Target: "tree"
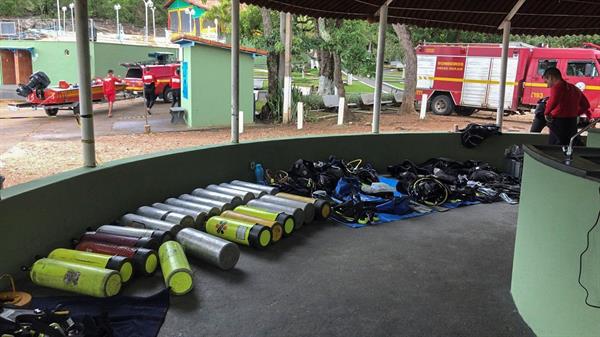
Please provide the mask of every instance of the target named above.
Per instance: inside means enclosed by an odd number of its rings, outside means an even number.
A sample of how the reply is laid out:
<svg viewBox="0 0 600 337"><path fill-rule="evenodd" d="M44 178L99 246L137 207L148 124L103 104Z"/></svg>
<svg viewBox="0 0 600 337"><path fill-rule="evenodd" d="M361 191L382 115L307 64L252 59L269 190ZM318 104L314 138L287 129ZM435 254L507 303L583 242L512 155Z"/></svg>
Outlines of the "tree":
<svg viewBox="0 0 600 337"><path fill-rule="evenodd" d="M405 77L403 99L399 112L408 114L417 112L414 107L417 77L417 63L416 52L413 45L411 33L406 25L394 24L393 28L403 48L404 53L405 73Z"/></svg>
<svg viewBox="0 0 600 337"><path fill-rule="evenodd" d="M277 49L272 48L268 51L267 60L268 82L268 97L274 97L278 95L279 83L278 79L279 59L279 53ZM273 31L273 29L270 11L263 7L260 9L262 21L264 36L268 40L273 41L275 37Z"/></svg>
<svg viewBox="0 0 600 337"><path fill-rule="evenodd" d="M332 95L334 92L334 63L333 56L330 51L330 46L327 45L331 43L331 37L327 30L325 18L318 18L318 28L319 36L322 40L322 45L318 52L319 62L320 67L319 70L319 80L318 95Z"/></svg>
<svg viewBox="0 0 600 337"><path fill-rule="evenodd" d="M227 35L230 31L231 19L231 0L221 0L218 5L211 7L204 15L205 19L218 21L218 31ZM204 2L207 0L203 0Z"/></svg>

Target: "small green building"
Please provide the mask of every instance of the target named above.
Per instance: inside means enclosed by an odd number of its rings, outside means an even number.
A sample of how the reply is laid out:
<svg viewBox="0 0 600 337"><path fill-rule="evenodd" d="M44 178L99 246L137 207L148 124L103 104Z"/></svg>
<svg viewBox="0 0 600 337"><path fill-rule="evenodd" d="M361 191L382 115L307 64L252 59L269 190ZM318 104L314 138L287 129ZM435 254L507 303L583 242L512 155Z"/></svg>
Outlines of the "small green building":
<svg viewBox="0 0 600 337"><path fill-rule="evenodd" d="M26 82L30 74L41 70L48 75L53 84L57 84L60 79L72 83L78 82L78 78L76 45L74 41L44 41L22 40L0 40L0 85L12 85ZM174 48L101 42L90 42L91 70L92 76L104 77L108 69L113 69L117 75L124 76L127 69L120 64L128 63L150 59L148 54L154 52L172 52L177 58L178 48Z"/></svg>
<svg viewBox="0 0 600 337"><path fill-rule="evenodd" d="M175 36L174 42L182 46L183 60L181 66L181 76L182 80L181 97L182 108L187 111L186 122L191 127L203 127L228 126L231 122L231 54L230 45L187 35ZM265 54L265 52L255 49L241 47L240 51L239 66L239 98L240 116L243 111L243 120L245 124L253 122L254 107L253 76L254 57L258 54Z"/></svg>

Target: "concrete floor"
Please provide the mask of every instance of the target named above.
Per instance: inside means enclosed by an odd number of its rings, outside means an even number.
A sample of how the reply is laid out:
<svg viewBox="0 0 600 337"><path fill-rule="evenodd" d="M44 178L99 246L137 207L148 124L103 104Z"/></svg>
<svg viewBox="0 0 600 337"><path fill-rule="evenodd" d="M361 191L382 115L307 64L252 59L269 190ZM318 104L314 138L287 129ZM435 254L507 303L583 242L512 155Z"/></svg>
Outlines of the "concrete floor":
<svg viewBox="0 0 600 337"><path fill-rule="evenodd" d="M360 229L351 229L338 224L314 224L306 226L293 236L263 251L244 248L238 266L233 271L223 271L195 262L194 291L182 297L172 297L171 306L159 336L432 336L516 337L534 335L516 312L510 293L510 285L517 207L501 203L491 205L478 205L403 221ZM151 293L161 287L160 278L156 276L144 281L144 287L136 281L130 286Z"/></svg>

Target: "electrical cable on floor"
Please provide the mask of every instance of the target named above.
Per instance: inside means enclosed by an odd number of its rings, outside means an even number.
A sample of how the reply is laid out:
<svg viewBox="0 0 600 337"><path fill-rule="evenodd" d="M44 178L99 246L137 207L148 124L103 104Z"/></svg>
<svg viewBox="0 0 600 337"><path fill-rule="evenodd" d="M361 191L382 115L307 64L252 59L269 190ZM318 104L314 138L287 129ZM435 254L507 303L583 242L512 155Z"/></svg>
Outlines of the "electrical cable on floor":
<svg viewBox="0 0 600 337"><path fill-rule="evenodd" d="M590 306L591 307L600 309L600 306L591 304L588 302L589 294L590 296L588 289L583 285L581 281L583 265L583 257L585 253L589 250L590 246L590 235L593 230L597 227L600 221L600 211L599 209L597 217L595 222L587 233L586 238L587 238L587 242L585 250L580 254L579 263L579 271L578 282L581 287L585 290L586 294L585 301L586 305ZM600 187L599 189L599 196L600 194Z"/></svg>

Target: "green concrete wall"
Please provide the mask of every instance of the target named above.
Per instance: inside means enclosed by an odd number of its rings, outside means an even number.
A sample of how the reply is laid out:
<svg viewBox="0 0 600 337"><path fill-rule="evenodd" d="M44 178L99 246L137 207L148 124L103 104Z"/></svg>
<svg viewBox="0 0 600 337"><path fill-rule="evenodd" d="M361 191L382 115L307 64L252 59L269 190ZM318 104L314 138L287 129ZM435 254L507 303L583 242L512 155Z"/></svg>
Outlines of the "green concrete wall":
<svg viewBox="0 0 600 337"><path fill-rule="evenodd" d="M570 175L550 167L526 155L525 160L516 238L511 291L520 314L539 337L562 336L593 337L600 335L600 309L590 307L585 304L586 293L578 283L580 255L586 247L587 233L595 222L600 202L599 190L600 184L586 179ZM600 270L598 250L600 246L600 239L590 240L591 260L584 259L583 276L597 305L600 292L600 279L596 276Z"/></svg>
<svg viewBox="0 0 600 337"><path fill-rule="evenodd" d="M231 71L230 50L228 49L197 45L193 47L184 47L184 59L189 65L187 77L188 81L188 99L182 97L182 107L188 111L188 126L195 127L228 126L231 121ZM240 53L240 93L239 97L240 111L244 111L244 124L252 123L254 102L253 89L253 59L251 54Z"/></svg>
<svg viewBox="0 0 600 337"><path fill-rule="evenodd" d="M586 146L590 147L600 147L600 129L590 129L588 133Z"/></svg>
<svg viewBox="0 0 600 337"><path fill-rule="evenodd" d="M65 80L72 83L78 82L78 77L76 47L75 42L47 41L26 41L0 40L0 47L33 47L34 51L32 57L32 62L33 72L40 71L44 71L50 78L55 85L59 80ZM149 59L148 53L155 51L172 52L177 55L179 49L173 48L163 48L148 46L139 46L97 42L90 44L90 49L92 76L103 77L108 69L114 69L115 73L121 76L125 74L126 68L120 65L122 63Z"/></svg>
<svg viewBox="0 0 600 337"><path fill-rule="evenodd" d="M459 134L443 133L413 133L409 134L353 135L310 137L183 149L131 158L105 163L94 169L82 168L1 190L0 211L0 222L2 230L0 237L0 273L16 273L21 265L29 263L35 254L45 254L53 248L69 245L70 239L76 237L88 227L94 227L111 222L121 215L140 206L191 191L192 189L212 183L241 179L252 180L253 174L249 167L251 161L261 162L266 168L279 169L288 169L293 161L299 158L312 159L325 159L331 154L348 159L360 158L373 163L378 170L384 173L387 166L408 159L420 162L432 157L444 156L460 160L473 159L485 160L501 167L504 148L516 143L546 143L545 135L509 134L488 139L478 149L467 149L461 146Z"/></svg>
<svg viewBox="0 0 600 337"><path fill-rule="evenodd" d="M150 46L124 45L113 43L93 43L93 67L95 75L101 77L105 76L108 69L113 69L117 75L124 76L127 69L120 64L124 63L150 59L148 54L154 52L169 52L174 54L175 59L177 59L178 52L178 48L162 48Z"/></svg>
<svg viewBox="0 0 600 337"><path fill-rule="evenodd" d="M0 47L34 47L32 58L32 72L43 71L49 76L51 81L55 84L60 80L65 80L69 82L77 82L78 71L77 70L77 59L75 42L43 41L13 40L0 40Z"/></svg>

